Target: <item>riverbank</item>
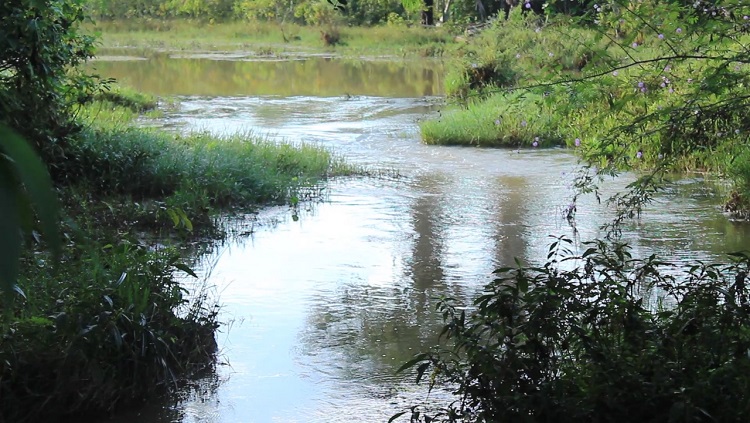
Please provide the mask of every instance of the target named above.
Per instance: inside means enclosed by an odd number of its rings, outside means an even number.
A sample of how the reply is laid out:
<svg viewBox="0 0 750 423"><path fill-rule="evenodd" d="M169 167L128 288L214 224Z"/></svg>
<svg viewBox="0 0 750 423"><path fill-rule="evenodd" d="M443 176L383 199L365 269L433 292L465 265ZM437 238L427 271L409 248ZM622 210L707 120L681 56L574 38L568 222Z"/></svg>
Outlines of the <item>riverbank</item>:
<svg viewBox="0 0 750 423"><path fill-rule="evenodd" d="M750 196L750 162L746 147L750 134L750 121L746 118L750 104L745 86L750 82L750 66L742 59L748 55L750 21L747 16L703 17L698 21L674 17L655 5L645 2L629 11L636 17L622 20L617 4L596 11L597 21L552 18L545 22L514 14L509 21L496 23L461 46L447 65L446 92L453 106L445 109L438 117L421 122L422 139L431 144L517 148L564 147L575 148L585 162L612 172L628 169L648 171L663 169L672 172L709 172L728 177L735 186L726 210L736 217L742 217ZM630 20L645 15L662 16L659 24L644 30Z"/></svg>
<svg viewBox="0 0 750 423"><path fill-rule="evenodd" d="M156 113L157 98L127 91L106 92L84 107L78 118L83 130L68 140L64 160L49 165L63 205L61 231L66 241L58 260L43 249L43 244L31 239L22 259L16 300L2 316L3 341L0 350L0 421L24 422L78 414L106 414L125 405L153 397L214 362L217 351L214 333L218 326L219 301L209 287L191 269L191 251L203 240L223 236L220 216L227 213L247 213L264 204L296 204L316 197L320 180L355 171L326 150L312 146L273 143L249 134L220 138L201 133L182 135L139 127L134 121L145 112Z"/></svg>
<svg viewBox="0 0 750 423"><path fill-rule="evenodd" d="M101 33L101 49L128 49L139 54L155 51L224 52L248 52L265 58L285 54L297 54L302 55L323 54L347 57L376 57L399 58L442 57L453 42L454 35L447 28L428 28L403 24L366 27L339 25L311 26L284 23L232 21L216 23L185 19L151 19L143 18L128 20L102 20L86 26L87 31ZM197 31L201 33L201 38L194 37Z"/></svg>

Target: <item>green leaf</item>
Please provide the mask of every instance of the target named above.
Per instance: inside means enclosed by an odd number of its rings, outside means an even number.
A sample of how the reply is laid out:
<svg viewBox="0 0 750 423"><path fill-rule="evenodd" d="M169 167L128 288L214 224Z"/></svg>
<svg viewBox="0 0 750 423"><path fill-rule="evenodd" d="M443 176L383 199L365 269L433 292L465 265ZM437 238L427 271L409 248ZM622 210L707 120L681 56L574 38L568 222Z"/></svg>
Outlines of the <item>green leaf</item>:
<svg viewBox="0 0 750 423"><path fill-rule="evenodd" d="M421 364L420 365L417 369L417 374L416 381L417 385L421 380L424 374L431 364L429 361Z"/></svg>
<svg viewBox="0 0 750 423"><path fill-rule="evenodd" d="M11 181L5 177L7 173L2 171L2 167L5 163L0 160L0 289L8 300L12 299L12 291L15 286L19 271L19 260L21 252L20 219L18 215L17 193L11 185Z"/></svg>
<svg viewBox="0 0 750 423"><path fill-rule="evenodd" d="M388 421L388 423L391 423L406 413L406 411L402 411L402 412L397 413L391 417Z"/></svg>
<svg viewBox="0 0 750 423"><path fill-rule="evenodd" d="M198 278L197 274L188 266L183 263L173 263L172 265L179 270L180 270L196 278Z"/></svg>
<svg viewBox="0 0 750 423"><path fill-rule="evenodd" d="M3 253L0 259L0 273L4 276L0 284L0 289L7 293L14 284L18 275L18 260L20 256L21 240L19 233L23 216L19 216L19 208L23 206L23 201L27 200L35 207L42 231L55 258L59 257L61 249L61 242L58 232L58 220L59 207L48 172L42 162L28 143L10 129L0 125L0 170L4 177L0 193L0 239L0 249Z"/></svg>
<svg viewBox="0 0 750 423"><path fill-rule="evenodd" d="M425 360L429 357L426 353L422 353L417 355L412 359L403 364L399 369L397 369L396 373L399 373L407 369L412 367L416 364Z"/></svg>

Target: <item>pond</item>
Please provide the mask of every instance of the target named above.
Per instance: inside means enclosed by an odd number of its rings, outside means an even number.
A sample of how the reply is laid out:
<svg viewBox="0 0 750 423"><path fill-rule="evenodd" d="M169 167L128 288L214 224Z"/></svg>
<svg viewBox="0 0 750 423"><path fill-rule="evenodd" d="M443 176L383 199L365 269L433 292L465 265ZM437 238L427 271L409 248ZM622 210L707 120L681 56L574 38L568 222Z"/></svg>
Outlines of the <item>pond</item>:
<svg viewBox="0 0 750 423"><path fill-rule="evenodd" d="M416 352L431 345L441 322L434 310L436 297L448 296L469 301L491 277L493 268L513 263L516 257L529 262L543 261L552 235L574 235L562 214L572 195L570 186L578 161L569 150L499 150L421 145L419 138L418 120L441 115L442 67L436 62L343 61L317 57L259 61L241 57L161 55L147 60L95 61L100 74L120 79L140 90L162 95L180 95L180 107L163 118L163 125L180 131L205 130L218 133L255 132L273 139L320 144L331 148L349 161L401 177L340 179L327 184L325 201L305 206L296 221L287 207L269 208L255 217L252 234L215 246L214 253L204 258L204 273L219 294L224 325L218 335L222 364L165 402L156 403L112 421L169 422L383 422L406 406L424 400L426 391L394 371ZM698 177L679 179L666 190L638 221L629 225L623 234L639 257L655 251L675 260L718 260L724 253L750 247L750 227L729 222L721 213L717 184ZM577 234L583 240L602 235L598 229L613 213L590 197L578 204ZM627 176L606 184L609 193L623 189Z"/></svg>

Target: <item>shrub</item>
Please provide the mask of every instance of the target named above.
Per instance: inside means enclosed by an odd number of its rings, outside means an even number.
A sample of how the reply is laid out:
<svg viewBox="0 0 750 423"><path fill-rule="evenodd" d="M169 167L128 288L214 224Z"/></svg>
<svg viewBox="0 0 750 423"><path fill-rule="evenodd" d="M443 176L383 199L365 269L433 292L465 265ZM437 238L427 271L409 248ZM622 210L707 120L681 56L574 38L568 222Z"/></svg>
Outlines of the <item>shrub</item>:
<svg viewBox="0 0 750 423"><path fill-rule="evenodd" d="M728 265L697 263L676 267L652 257L633 260L626 245L597 242L584 243L585 252L575 256L569 249L573 242L562 237L551 244L546 264L497 269L495 278L469 308L445 298L438 306L446 321L442 334L448 344L418 356L404 367L417 366L417 380L430 373L430 389L439 384L455 387L456 400L440 407L414 406L409 413L414 421L544 422L633 422L746 421L750 415L750 397L748 393L750 362L750 291L747 278L750 255L736 254Z"/></svg>

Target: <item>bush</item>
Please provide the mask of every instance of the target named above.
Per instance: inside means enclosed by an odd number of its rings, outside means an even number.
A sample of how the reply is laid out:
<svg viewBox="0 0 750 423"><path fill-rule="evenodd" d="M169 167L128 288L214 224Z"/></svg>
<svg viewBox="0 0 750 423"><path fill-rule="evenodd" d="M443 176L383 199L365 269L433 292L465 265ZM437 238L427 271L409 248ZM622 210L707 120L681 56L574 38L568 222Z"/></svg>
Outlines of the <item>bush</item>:
<svg viewBox="0 0 750 423"><path fill-rule="evenodd" d="M34 143L52 167L64 158L65 139L78 129L73 119L72 108L82 99L89 97L98 87L97 81L74 68L94 55L94 37L79 34L79 25L86 20L82 3L78 1L60 0L17 0L0 4L0 123L7 125Z"/></svg>
<svg viewBox="0 0 750 423"><path fill-rule="evenodd" d="M544 265L497 269L495 278L468 309L447 298L438 305L446 321L442 333L448 344L416 357L404 367L417 366L418 379L430 372L430 387L439 384L455 387L456 401L441 407L416 406L410 410L413 421L537 422L542 421L577 422L648 422L745 421L750 417L750 354L750 291L747 278L750 256L737 253L729 264L694 263L679 268L652 257L633 260L626 245L597 242L584 243L585 253L574 256L569 249L573 241L562 238L552 243Z"/></svg>
<svg viewBox="0 0 750 423"><path fill-rule="evenodd" d="M218 324L216 306L196 287L190 295L177 281L175 271L188 270L173 251L150 251L147 247L124 240L115 245L103 244L73 236L64 252L61 265L52 268L43 254L29 253L25 256L24 271L19 285L25 297L19 298L13 310L4 310L0 323L2 334L0 353L0 421L24 422L41 421L77 413L107 413L125 404L150 398L184 377L204 368L213 361L216 350L214 332Z"/></svg>

